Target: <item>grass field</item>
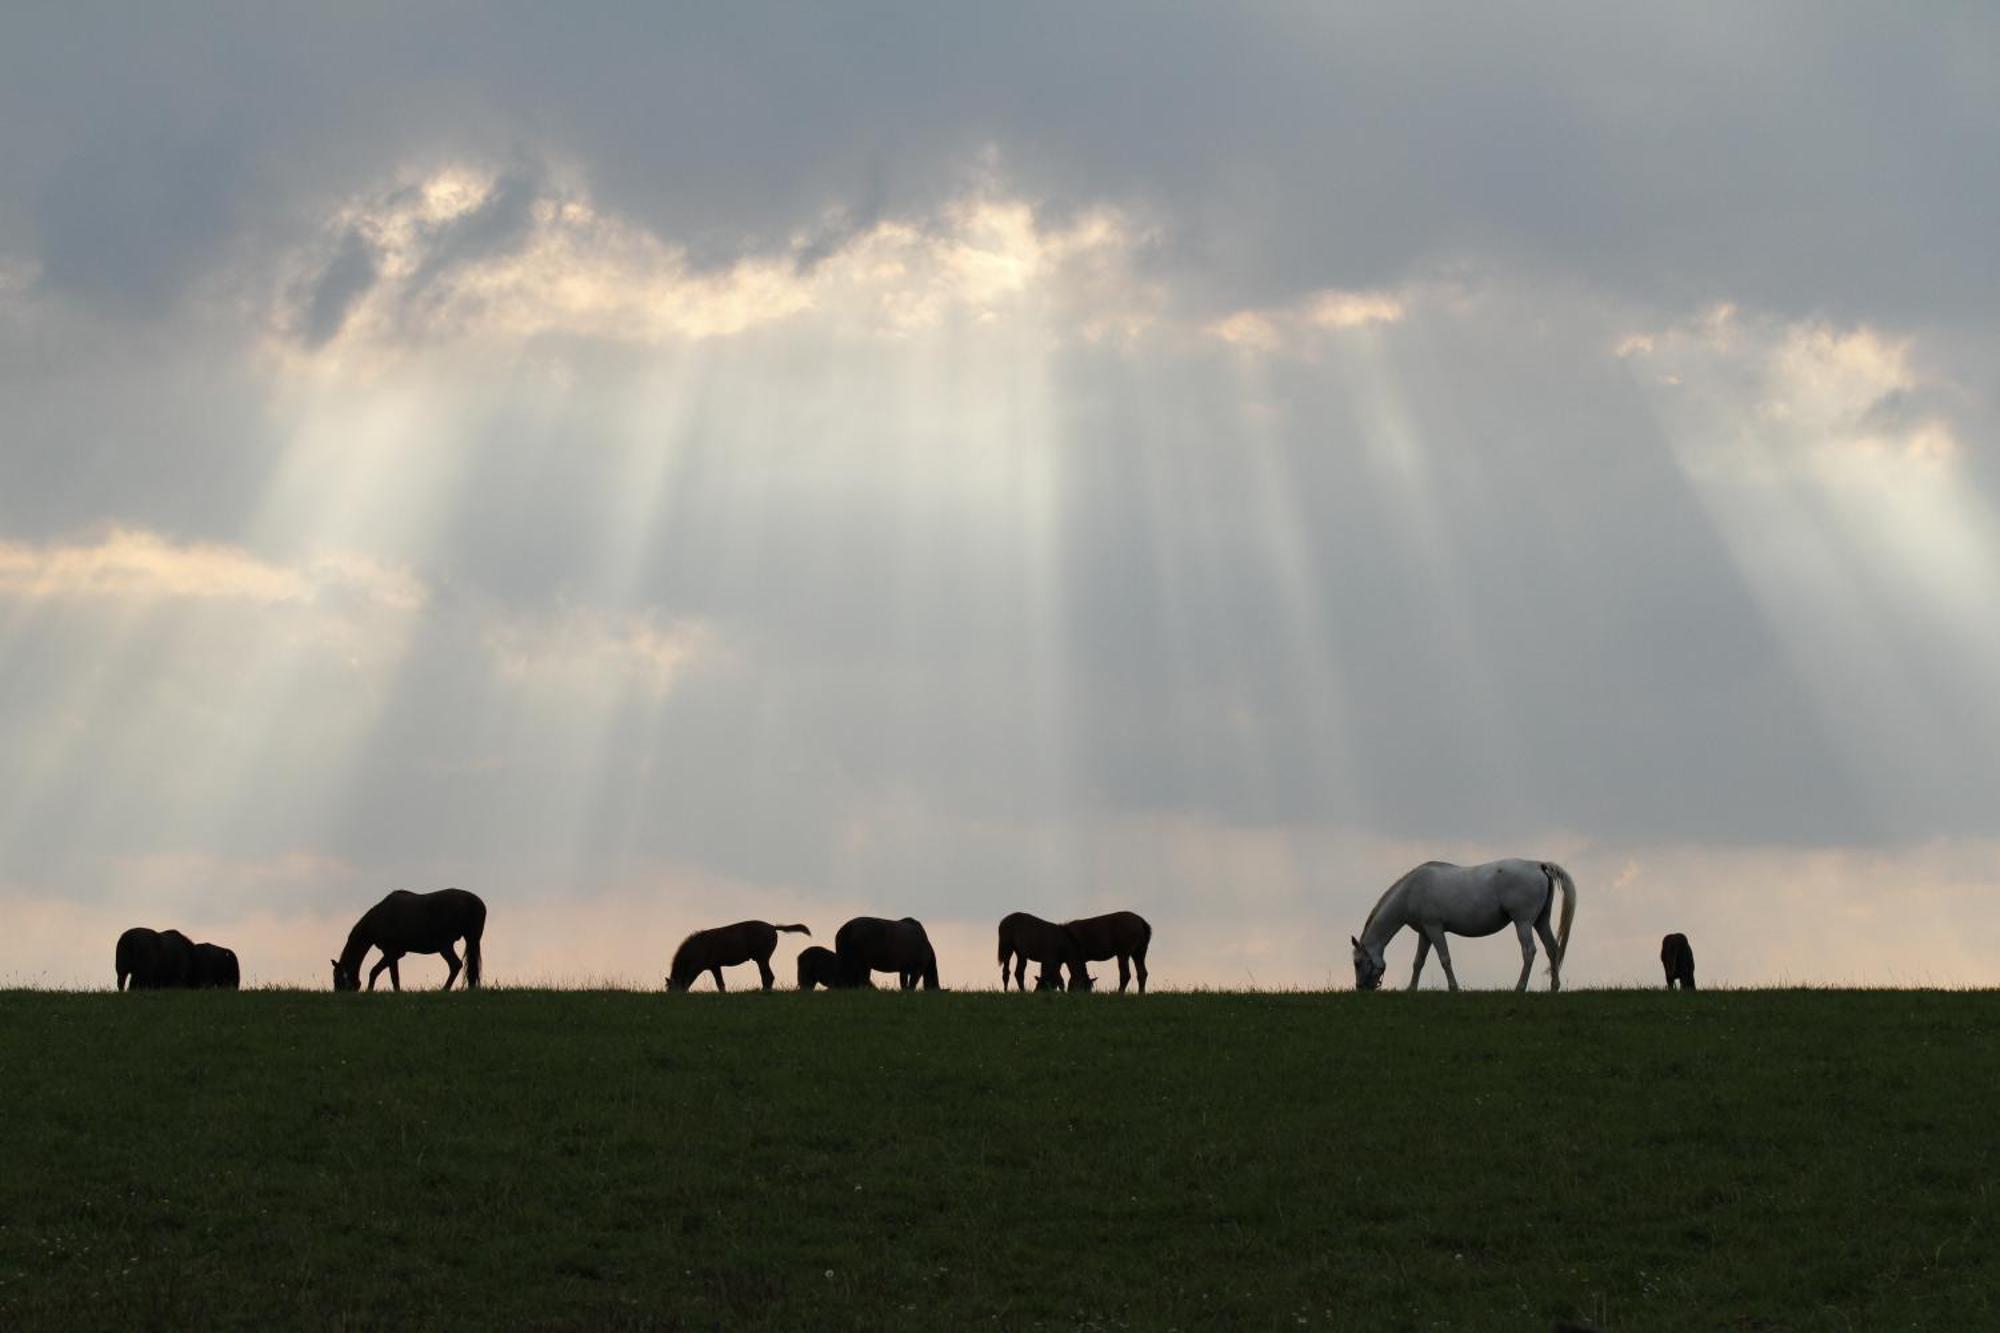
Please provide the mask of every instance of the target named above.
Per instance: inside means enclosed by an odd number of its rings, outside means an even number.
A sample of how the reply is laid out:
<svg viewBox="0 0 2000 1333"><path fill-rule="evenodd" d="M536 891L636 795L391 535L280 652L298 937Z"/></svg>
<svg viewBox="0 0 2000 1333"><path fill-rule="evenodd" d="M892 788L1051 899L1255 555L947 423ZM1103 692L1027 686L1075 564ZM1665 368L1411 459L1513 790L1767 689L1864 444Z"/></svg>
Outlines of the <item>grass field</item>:
<svg viewBox="0 0 2000 1333"><path fill-rule="evenodd" d="M1852 992L1098 996L693 994L491 991L468 996L285 993L0 994L0 1327L1003 1328L1547 1328L1561 1318L1613 1329L2000 1328L2000 994Z"/></svg>

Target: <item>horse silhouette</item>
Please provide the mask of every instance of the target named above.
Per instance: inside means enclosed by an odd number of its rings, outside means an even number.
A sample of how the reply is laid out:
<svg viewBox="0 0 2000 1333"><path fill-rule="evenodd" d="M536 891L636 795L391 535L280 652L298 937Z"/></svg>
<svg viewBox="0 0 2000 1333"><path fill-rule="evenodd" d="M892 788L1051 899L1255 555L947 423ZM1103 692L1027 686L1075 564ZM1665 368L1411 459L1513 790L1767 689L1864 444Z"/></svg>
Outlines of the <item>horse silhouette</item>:
<svg viewBox="0 0 2000 1333"><path fill-rule="evenodd" d="M1003 992L1007 990L1011 965L1013 982L1019 990L1026 991L1025 975L1027 963L1033 961L1042 965L1035 990L1059 989L1060 982L1050 985L1051 975L1061 966L1068 965L1074 978L1082 972L1082 958L1076 939L1062 926L1025 912L1013 912L1001 919L998 928L998 954Z"/></svg>
<svg viewBox="0 0 2000 1333"><path fill-rule="evenodd" d="M670 991L687 991L704 970L712 975L718 991L726 991L722 968L753 961L758 967L764 991L772 988L774 975L769 965L780 932L811 934L804 924L775 925L762 921L748 920L721 927L694 932L684 940L673 956L666 984Z"/></svg>
<svg viewBox="0 0 2000 1333"><path fill-rule="evenodd" d="M922 924L911 917L893 921L874 917L857 917L844 924L835 935L835 946L840 968L841 985L850 988L869 983L872 971L897 972L902 990L914 989L920 982L926 990L940 990L935 953Z"/></svg>
<svg viewBox="0 0 2000 1333"><path fill-rule="evenodd" d="M838 956L834 951L818 946L812 946L801 951L797 959L797 988L802 991L810 991L821 985L831 989L841 988L842 982ZM860 986L872 989L872 981L863 981Z"/></svg>
<svg viewBox="0 0 2000 1333"><path fill-rule="evenodd" d="M1691 991L1696 989L1694 956L1688 938L1682 933L1670 933L1663 938L1660 955L1667 989L1674 989L1677 981L1681 989Z"/></svg>
<svg viewBox="0 0 2000 1333"><path fill-rule="evenodd" d="M1033 986L1036 992L1062 991L1066 989L1072 991L1087 992L1094 988L1094 979L1081 969L1081 964L1072 965L1072 975L1067 987L1064 982L1061 965L1053 962L1044 962Z"/></svg>
<svg viewBox="0 0 2000 1333"><path fill-rule="evenodd" d="M480 942L486 918L486 906L476 894L454 888L421 894L401 889L391 893L367 911L353 927L339 958L333 961L334 988L338 991L360 990L359 966L371 948L380 948L382 956L368 974L368 988L372 991L383 968L389 969L394 989L400 991L399 960L407 953L441 954L450 967L443 989L448 990L460 973L460 959L451 946L460 939L465 941L464 971L467 989L479 987L481 972Z"/></svg>
<svg viewBox="0 0 2000 1333"><path fill-rule="evenodd" d="M193 956L189 984L198 988L238 989L240 985L240 969L237 957L233 950L212 943L204 942L193 945Z"/></svg>
<svg viewBox="0 0 2000 1333"><path fill-rule="evenodd" d="M1120 911L1099 916L1065 922L1064 928L1077 944L1079 960L1071 964L1070 990L1090 991L1095 984L1083 964L1092 961L1117 960L1121 993L1125 992L1135 969L1140 993L1145 993L1148 974L1145 961L1152 932L1149 922L1131 911Z"/></svg>
<svg viewBox="0 0 2000 1333"><path fill-rule="evenodd" d="M122 933L115 946L115 966L119 989L146 989L183 988L190 984L194 966L194 946L186 936L177 930L156 931L149 928L134 927Z"/></svg>

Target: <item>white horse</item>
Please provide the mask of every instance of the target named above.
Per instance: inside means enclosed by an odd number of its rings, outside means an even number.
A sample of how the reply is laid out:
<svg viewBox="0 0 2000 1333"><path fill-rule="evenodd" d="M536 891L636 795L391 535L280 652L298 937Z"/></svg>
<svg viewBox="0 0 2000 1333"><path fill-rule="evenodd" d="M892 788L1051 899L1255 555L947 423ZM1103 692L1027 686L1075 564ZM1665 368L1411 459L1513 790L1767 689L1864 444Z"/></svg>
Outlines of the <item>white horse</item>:
<svg viewBox="0 0 2000 1333"><path fill-rule="evenodd" d="M1549 953L1551 990L1560 990L1560 973L1575 907L1576 888L1569 874L1555 863L1510 859L1469 866L1430 861L1403 875L1384 893L1370 913L1359 938L1351 937L1357 990L1377 990L1385 971L1384 948L1405 925L1418 930L1418 948L1408 988L1415 990L1429 952L1435 947L1452 991L1459 990L1444 937L1448 932L1475 938L1495 934L1512 921L1520 940L1523 962L1516 990L1526 990L1536 953L1532 934L1539 934ZM1550 916L1557 890L1563 895L1559 929L1551 936Z"/></svg>

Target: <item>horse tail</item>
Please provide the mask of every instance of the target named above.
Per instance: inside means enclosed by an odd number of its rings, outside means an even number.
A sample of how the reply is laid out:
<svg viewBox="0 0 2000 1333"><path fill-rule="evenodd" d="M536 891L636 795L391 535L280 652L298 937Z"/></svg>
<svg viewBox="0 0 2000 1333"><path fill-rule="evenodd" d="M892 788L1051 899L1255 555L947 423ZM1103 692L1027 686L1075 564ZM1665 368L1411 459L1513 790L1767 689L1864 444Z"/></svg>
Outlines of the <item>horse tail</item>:
<svg viewBox="0 0 2000 1333"><path fill-rule="evenodd" d="M1544 863L1543 869L1549 880L1552 890L1560 889L1563 900L1559 920L1552 966L1559 969L1566 953L1576 902L1577 891L1573 879L1562 867L1554 863Z"/></svg>
<svg viewBox="0 0 2000 1333"><path fill-rule="evenodd" d="M468 989L477 988L481 980L481 945L479 932L468 936L466 940L465 963L465 984Z"/></svg>
<svg viewBox="0 0 2000 1333"><path fill-rule="evenodd" d="M939 979L935 951L927 943L923 973L923 981L926 989L934 991L939 989Z"/></svg>
<svg viewBox="0 0 2000 1333"><path fill-rule="evenodd" d="M782 933L799 933L810 936L811 932L805 924L773 924L773 930Z"/></svg>

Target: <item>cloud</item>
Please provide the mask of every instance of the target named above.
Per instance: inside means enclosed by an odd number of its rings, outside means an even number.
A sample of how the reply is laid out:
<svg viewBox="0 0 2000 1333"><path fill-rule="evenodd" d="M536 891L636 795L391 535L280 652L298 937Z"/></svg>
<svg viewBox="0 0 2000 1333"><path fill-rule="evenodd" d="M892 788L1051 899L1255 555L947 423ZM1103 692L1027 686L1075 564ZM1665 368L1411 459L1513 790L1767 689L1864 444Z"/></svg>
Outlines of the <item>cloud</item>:
<svg viewBox="0 0 2000 1333"><path fill-rule="evenodd" d="M372 243L358 231L350 230L341 237L331 258L312 285L298 316L298 335L307 348L321 347L340 332L352 308L374 284L379 274L379 258Z"/></svg>
<svg viewBox="0 0 2000 1333"><path fill-rule="evenodd" d="M548 616L506 615L495 618L484 631L484 642L504 679L558 693L600 693L610 686L628 685L645 694L660 696L673 687L687 670L716 659L719 644L712 628L699 622L669 621L647 614L616 616L594 610L571 608Z"/></svg>
<svg viewBox="0 0 2000 1333"><path fill-rule="evenodd" d="M1284 307L1255 310L1239 310L1209 324L1208 332L1223 341L1247 350L1269 352L1285 349L1303 351L1321 334L1401 322L1407 315L1406 298L1389 293L1322 290Z"/></svg>
<svg viewBox="0 0 2000 1333"><path fill-rule="evenodd" d="M296 307L287 321L310 351L342 337L350 344L562 336L642 343L723 338L813 314L855 333L901 336L953 319L977 322L1026 308L1051 308L1082 337L1135 332L1151 322L1159 297L1133 272L1145 232L1113 210L1097 209L1053 225L1021 199L975 193L949 201L933 216L883 218L870 225L797 233L785 246L709 269L696 265L685 246L599 209L578 191L549 184L539 175L491 174L456 166L352 200L335 212L325 239L292 264L304 274L282 285Z"/></svg>
<svg viewBox="0 0 2000 1333"><path fill-rule="evenodd" d="M323 854L378 889L465 877L538 902L628 893L635 864L815 902L915 907L979 965L993 904L1160 901L1163 937L1213 943L1182 976L1308 978L1392 858L1580 848L1592 883L1654 884L1662 910L1702 873L1787 876L1784 845L1885 855L1996 836L2000 571L1991 182L1964 167L1996 156L1993 16L1658 13L1463 17L1453 43L1401 10L1041 8L990 14L911 5L857 18L767 4L577 21L550 9L496 11L469 45L452 14L27 11L0 19L0 383L10 430L0 457L1 877L88 902L114 873L177 895L208 870L143 876L144 858L189 852L247 866ZM275 876L271 896L314 910L360 890ZM1846 869L1810 881L1830 902L1867 878ZM1718 901L1697 945L1730 929Z"/></svg>
<svg viewBox="0 0 2000 1333"><path fill-rule="evenodd" d="M1726 435L1709 434L1699 453L1705 463L1747 479L1756 468L1809 466L1831 476L1835 470L1873 462L1914 469L1933 468L1953 461L1962 451L1940 393L1949 386L1919 370L1914 339L1862 324L1843 328L1820 321L1788 322L1748 316L1726 302L1695 320L1627 336L1618 341L1615 354L1645 368L1690 408L1730 417L1736 424Z"/></svg>
<svg viewBox="0 0 2000 1333"><path fill-rule="evenodd" d="M0 541L0 596L38 600L103 599L240 601L254 604L304 603L335 596L350 597L397 612L422 608L428 592L411 574L351 553L332 554L298 567L264 562L240 548L214 543L175 543L153 532L113 527L97 539L86 542L36 544Z"/></svg>

